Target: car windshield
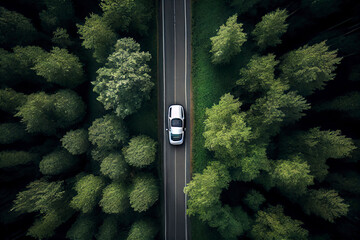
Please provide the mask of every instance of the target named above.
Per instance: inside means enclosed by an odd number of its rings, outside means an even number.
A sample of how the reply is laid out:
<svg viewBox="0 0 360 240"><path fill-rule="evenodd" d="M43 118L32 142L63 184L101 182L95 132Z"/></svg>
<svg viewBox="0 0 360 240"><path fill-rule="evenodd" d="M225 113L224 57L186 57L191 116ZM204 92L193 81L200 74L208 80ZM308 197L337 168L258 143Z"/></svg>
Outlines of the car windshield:
<svg viewBox="0 0 360 240"><path fill-rule="evenodd" d="M174 127L182 127L182 120L180 119L172 119L171 122L171 126Z"/></svg>
<svg viewBox="0 0 360 240"><path fill-rule="evenodd" d="M171 134L171 138L173 141L177 141L181 140L182 136L182 134Z"/></svg>

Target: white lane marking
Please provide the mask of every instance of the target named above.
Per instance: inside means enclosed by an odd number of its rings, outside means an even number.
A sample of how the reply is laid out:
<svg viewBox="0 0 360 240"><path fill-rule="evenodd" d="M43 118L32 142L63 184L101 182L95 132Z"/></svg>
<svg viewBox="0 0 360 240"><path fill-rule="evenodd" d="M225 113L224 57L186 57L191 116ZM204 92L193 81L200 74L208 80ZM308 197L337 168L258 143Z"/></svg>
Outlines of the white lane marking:
<svg viewBox="0 0 360 240"><path fill-rule="evenodd" d="M163 127L166 128L165 123L166 110L165 105L165 76L166 78L165 71L165 35L164 16L164 0L162 0L162 45L163 69L163 111L164 115L163 120ZM164 128L163 144L164 142L164 150L163 148L164 156L163 162L164 168L164 195L165 213L165 240L167 237L167 215L166 208L167 210L166 191L166 145L166 133Z"/></svg>
<svg viewBox="0 0 360 240"><path fill-rule="evenodd" d="M174 104L176 104L176 64L176 4L175 0L173 2L174 6L173 7L174 14L173 12L174 20L173 24L174 30ZM177 199L176 178L177 178L176 173L177 172L176 169L176 147L175 149L175 164L174 168L175 174L175 189L174 187L175 195L175 208L174 206L175 214L175 240L176 240L177 236Z"/></svg>
<svg viewBox="0 0 360 240"><path fill-rule="evenodd" d="M187 54L187 6L186 1L188 0L184 0L184 9L185 19L184 17L185 25L184 23L185 31L185 58L184 56L185 64L185 104L187 112L188 112L187 97ZM188 236L187 223L187 217L186 213L187 209L187 196L185 193L185 239L187 240ZM185 185L183 186L186 186L187 182L187 140L185 143ZM189 133L188 136L190 135Z"/></svg>

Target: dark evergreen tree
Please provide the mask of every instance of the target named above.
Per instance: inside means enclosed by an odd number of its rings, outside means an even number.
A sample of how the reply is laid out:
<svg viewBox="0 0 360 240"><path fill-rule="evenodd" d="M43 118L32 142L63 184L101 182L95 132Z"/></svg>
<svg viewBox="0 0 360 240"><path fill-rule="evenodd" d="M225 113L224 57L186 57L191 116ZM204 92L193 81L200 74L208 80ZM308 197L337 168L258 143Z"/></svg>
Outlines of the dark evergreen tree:
<svg viewBox="0 0 360 240"><path fill-rule="evenodd" d="M250 190L252 191L248 192L246 196L243 200L244 203L251 209L256 212L260 209L260 207L265 201L266 200L263 195L259 192L255 190Z"/></svg>
<svg viewBox="0 0 360 240"><path fill-rule="evenodd" d="M73 240L87 240L92 239L95 234L96 226L96 217L92 215L88 214L81 214L77 219L75 222L68 231L66 235L67 238Z"/></svg>
<svg viewBox="0 0 360 240"><path fill-rule="evenodd" d="M17 151L14 150L10 151L1 151L0 154L0 168L5 168L12 167L29 163L34 163L38 161L39 160L39 156L38 154L24 151Z"/></svg>
<svg viewBox="0 0 360 240"><path fill-rule="evenodd" d="M119 230L118 222L115 216L106 216L102 224L99 228L99 230L96 236L96 239L99 240L110 240L117 239L118 235L118 228Z"/></svg>
<svg viewBox="0 0 360 240"><path fill-rule="evenodd" d="M19 123L1 123L0 126L0 144L10 144L17 141L26 139L28 136L25 129L24 125L23 125Z"/></svg>
<svg viewBox="0 0 360 240"><path fill-rule="evenodd" d="M44 156L39 165L40 171L42 174L47 175L57 175L65 172L68 171L76 165L78 161L77 159L65 150L61 149L59 149L45 156Z"/></svg>
<svg viewBox="0 0 360 240"><path fill-rule="evenodd" d="M17 109L26 103L27 97L25 94L18 92L17 92L10 88L5 88L7 89L0 89L0 110L5 111L11 113L16 113Z"/></svg>

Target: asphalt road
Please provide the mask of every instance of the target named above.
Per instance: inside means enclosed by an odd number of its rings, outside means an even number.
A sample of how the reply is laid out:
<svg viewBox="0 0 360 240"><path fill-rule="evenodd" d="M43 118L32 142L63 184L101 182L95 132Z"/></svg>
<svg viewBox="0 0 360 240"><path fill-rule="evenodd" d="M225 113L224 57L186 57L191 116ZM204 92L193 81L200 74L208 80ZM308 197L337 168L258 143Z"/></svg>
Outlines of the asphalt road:
<svg viewBox="0 0 360 240"><path fill-rule="evenodd" d="M162 122L162 141L164 180L164 208L165 216L164 227L165 231L164 235L166 240L182 240L189 239L189 221L186 215L186 197L183 190L190 177L190 133L191 129L189 125L190 113L190 42L190 0L160 0L161 11L160 26L160 75L160 107ZM167 108L173 104L180 104L185 108L186 130L185 143L180 146L173 146L169 144L168 138L168 134L165 130L167 127Z"/></svg>

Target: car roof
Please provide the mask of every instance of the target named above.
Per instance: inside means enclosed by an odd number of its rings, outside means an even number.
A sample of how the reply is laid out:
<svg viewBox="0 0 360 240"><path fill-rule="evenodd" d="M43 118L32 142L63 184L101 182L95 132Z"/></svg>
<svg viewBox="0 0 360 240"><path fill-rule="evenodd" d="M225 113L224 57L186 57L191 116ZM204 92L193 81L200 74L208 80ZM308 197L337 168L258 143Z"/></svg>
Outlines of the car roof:
<svg viewBox="0 0 360 240"><path fill-rule="evenodd" d="M169 117L174 118L182 118L182 116L181 112L183 107L180 105L172 105L168 108L171 108L171 116Z"/></svg>

